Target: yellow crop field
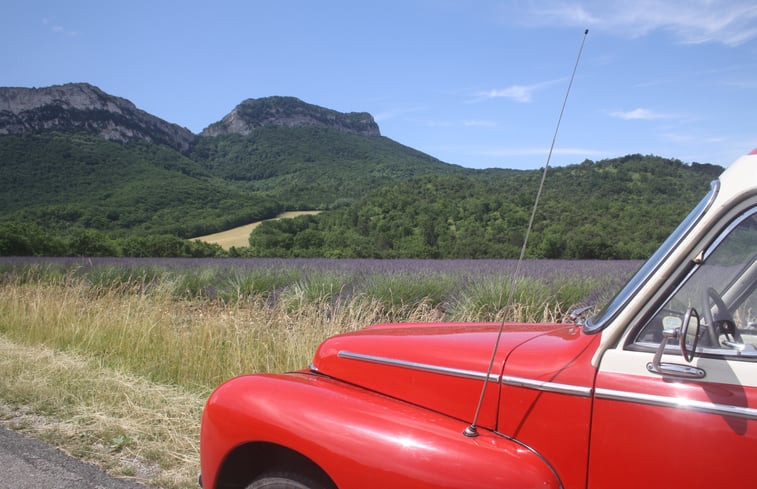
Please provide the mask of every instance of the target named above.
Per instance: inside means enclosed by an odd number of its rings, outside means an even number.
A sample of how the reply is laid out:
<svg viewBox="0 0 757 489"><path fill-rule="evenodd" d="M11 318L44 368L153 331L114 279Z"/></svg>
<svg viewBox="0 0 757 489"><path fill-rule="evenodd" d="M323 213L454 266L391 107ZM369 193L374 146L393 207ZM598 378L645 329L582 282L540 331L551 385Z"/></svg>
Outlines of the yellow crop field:
<svg viewBox="0 0 757 489"><path fill-rule="evenodd" d="M254 228L264 221L259 221L241 226L217 233L193 238L195 240L216 244L220 245L223 249L228 250L232 247L242 248L248 246L248 239L250 234ZM317 214L321 211L287 211L270 220L289 219L304 215L312 215Z"/></svg>

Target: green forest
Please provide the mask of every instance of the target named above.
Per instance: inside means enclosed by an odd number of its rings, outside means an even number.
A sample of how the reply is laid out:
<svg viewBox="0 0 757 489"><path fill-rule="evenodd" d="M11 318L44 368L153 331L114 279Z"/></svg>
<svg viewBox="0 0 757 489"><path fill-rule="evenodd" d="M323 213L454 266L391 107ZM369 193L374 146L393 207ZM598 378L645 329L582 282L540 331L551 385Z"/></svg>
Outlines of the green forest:
<svg viewBox="0 0 757 489"><path fill-rule="evenodd" d="M316 216L303 216L292 220L263 222L251 235L249 252L255 256L412 258L513 258L519 255L541 175L539 171L488 170L463 176L425 176L376 189L349 207ZM708 189L708 183L719 175L720 168L709 165L685 165L680 162L650 156L631 155L621 158L550 169L529 241L527 256L535 258L634 259L648 257Z"/></svg>
<svg viewBox="0 0 757 489"><path fill-rule="evenodd" d="M144 142L118 143L82 133L48 133L0 136L0 255L107 256L218 256L428 258L509 258L518 256L542 171L474 170L448 164L384 137L349 134L325 127L263 127L246 136L235 134L198 138L191 150L183 154L168 147ZM689 164L653 156L629 155L621 158L550 168L529 244L528 256L551 258L642 258L648 256L699 199L723 168L707 164ZM225 251L218 246L187 239L276 216L286 210L322 210L318 215L263 223L250 235L250 247Z"/></svg>

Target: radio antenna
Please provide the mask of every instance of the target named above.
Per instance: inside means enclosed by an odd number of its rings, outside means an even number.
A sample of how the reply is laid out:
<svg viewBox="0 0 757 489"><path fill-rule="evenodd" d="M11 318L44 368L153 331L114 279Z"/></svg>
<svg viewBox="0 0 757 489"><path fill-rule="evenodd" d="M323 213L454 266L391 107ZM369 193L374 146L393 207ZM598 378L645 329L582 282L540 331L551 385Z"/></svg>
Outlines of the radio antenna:
<svg viewBox="0 0 757 489"><path fill-rule="evenodd" d="M508 298L504 310L506 315L512 303L516 282L519 277L522 263L526 252L529 235L531 231L539 201L542 193L550 162L560 125L584 46L589 31L587 28L584 33L570 80L563 102L554 133L531 214L514 275L512 273L508 294ZM494 363L505 324L505 316L503 315L493 349L486 376L483 381L483 385L472 423L464 430L463 434L468 437L474 437L478 436L477 424L487 388L493 371Z"/></svg>

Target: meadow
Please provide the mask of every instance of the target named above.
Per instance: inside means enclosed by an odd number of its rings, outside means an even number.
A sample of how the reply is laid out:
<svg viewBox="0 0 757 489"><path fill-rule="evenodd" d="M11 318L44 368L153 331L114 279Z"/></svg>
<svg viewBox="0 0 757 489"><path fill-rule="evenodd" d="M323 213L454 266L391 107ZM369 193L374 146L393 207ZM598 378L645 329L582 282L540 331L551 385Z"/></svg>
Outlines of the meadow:
<svg viewBox="0 0 757 489"><path fill-rule="evenodd" d="M510 260L405 260L20 258L0 258L0 421L45 439L78 456L99 463L117 475L135 478L163 488L196 487L199 417L205 398L218 383L242 373L305 369L319 343L326 337L375 323L395 321L562 321L572 306L602 306L641 263L637 261L526 261L514 285L512 304L506 304L517 262Z"/></svg>
<svg viewBox="0 0 757 489"><path fill-rule="evenodd" d="M194 238L193 239L199 241L203 241L208 243L217 244L227 251L232 247L243 248L249 246L249 236L252 231L264 221L271 220L291 219L303 215L317 215L321 211L287 211L271 219L262 220L236 227L223 231Z"/></svg>

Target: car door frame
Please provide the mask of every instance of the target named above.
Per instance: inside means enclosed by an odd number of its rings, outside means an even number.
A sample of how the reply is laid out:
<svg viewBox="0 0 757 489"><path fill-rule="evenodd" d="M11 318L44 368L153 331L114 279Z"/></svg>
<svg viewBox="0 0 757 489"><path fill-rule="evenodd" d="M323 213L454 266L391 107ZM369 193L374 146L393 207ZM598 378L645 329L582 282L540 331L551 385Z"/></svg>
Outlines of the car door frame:
<svg viewBox="0 0 757 489"><path fill-rule="evenodd" d="M705 379L689 379L660 375L647 369L655 354L653 348L639 350L630 347L637 332L668 299L697 265L698 252L694 252L672 271L665 287L647 296L651 298L628 324L618 340L604 351L599 362L594 391L589 463L589 487L636 487L653 482L658 486L685 484L689 487L709 487L744 483L737 461L739 454L757 451L757 359L740 359L732 355L701 355L694 358L692 365L706 372ZM756 200L752 197L723 215L693 250L706 250L718 245L730 223L754 207ZM662 362L686 364L679 350L672 345L665 349Z"/></svg>

